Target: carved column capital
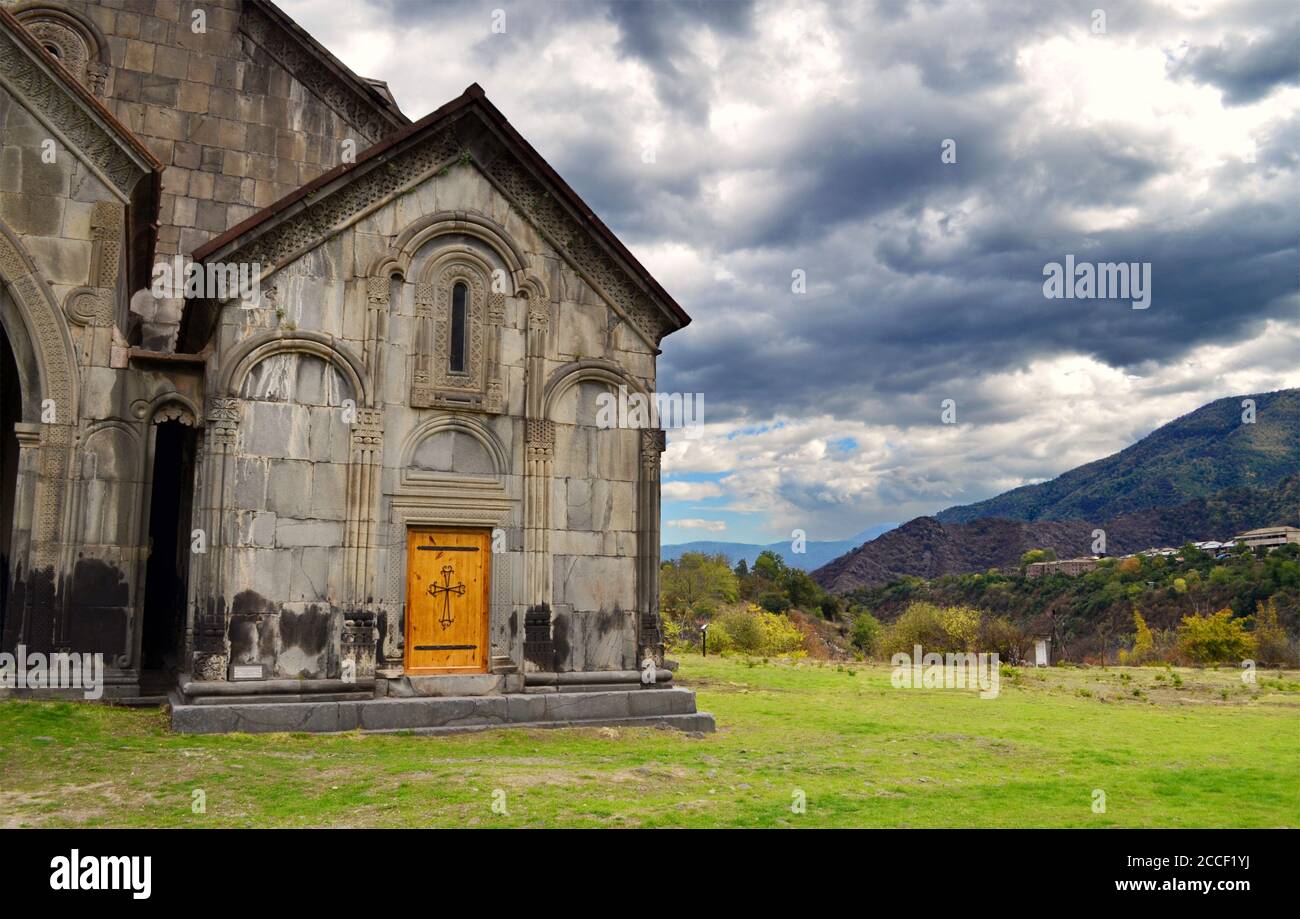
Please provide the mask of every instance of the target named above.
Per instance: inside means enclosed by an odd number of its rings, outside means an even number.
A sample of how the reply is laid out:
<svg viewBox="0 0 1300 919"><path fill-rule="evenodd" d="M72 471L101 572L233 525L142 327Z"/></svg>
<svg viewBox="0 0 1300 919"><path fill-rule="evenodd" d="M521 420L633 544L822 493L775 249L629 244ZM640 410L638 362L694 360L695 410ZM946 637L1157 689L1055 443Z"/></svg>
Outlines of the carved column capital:
<svg viewBox="0 0 1300 919"><path fill-rule="evenodd" d="M530 329L543 331L549 326L549 310L546 303L535 298L530 298L528 312L528 322Z"/></svg>
<svg viewBox="0 0 1300 919"><path fill-rule="evenodd" d="M212 433L212 443L218 447L233 447L236 441L242 412L241 402L238 398L224 397L210 400L207 416L208 426Z"/></svg>
<svg viewBox="0 0 1300 919"><path fill-rule="evenodd" d="M384 429L384 414L382 410L370 409L358 409L356 417L351 426L352 444L354 448L372 450L382 446Z"/></svg>
<svg viewBox="0 0 1300 919"><path fill-rule="evenodd" d="M643 470L647 472L658 472L661 456L666 447L666 438L664 430L657 428L642 428L641 433L641 460Z"/></svg>
<svg viewBox="0 0 1300 919"><path fill-rule="evenodd" d="M387 305L390 295L390 279L382 277L367 277L366 282L366 288L367 300L371 308L382 308Z"/></svg>
<svg viewBox="0 0 1300 919"><path fill-rule="evenodd" d="M526 435L527 455L531 458L551 458L554 454L555 430L554 422L548 419L541 419L531 418L526 420Z"/></svg>

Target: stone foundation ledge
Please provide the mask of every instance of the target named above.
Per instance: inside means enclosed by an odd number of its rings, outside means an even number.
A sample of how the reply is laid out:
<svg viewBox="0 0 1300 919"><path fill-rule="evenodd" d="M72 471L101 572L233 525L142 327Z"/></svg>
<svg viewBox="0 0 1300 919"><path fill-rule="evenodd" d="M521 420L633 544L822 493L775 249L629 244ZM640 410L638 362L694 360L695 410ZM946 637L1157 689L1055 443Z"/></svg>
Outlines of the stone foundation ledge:
<svg viewBox="0 0 1300 919"><path fill-rule="evenodd" d="M191 705L174 696L171 708L171 728L179 733L278 732L337 733L355 731L384 733L406 731L423 734L453 733L502 727L659 726L694 732L710 732L715 728L712 715L697 712L694 691L682 688L644 690L637 688L628 690L449 697L429 696L342 701L314 700L282 703L272 702Z"/></svg>

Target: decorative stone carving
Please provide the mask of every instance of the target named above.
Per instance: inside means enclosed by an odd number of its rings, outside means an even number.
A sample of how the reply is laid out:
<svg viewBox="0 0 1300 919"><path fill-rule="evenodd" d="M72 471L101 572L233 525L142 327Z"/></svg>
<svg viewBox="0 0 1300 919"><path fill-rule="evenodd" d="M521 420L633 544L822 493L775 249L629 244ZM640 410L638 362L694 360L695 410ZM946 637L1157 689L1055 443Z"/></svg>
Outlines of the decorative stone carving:
<svg viewBox="0 0 1300 919"><path fill-rule="evenodd" d="M239 398L215 398L211 400L207 418L208 426L211 431L212 443L215 447L231 448L236 444L241 414L241 406Z"/></svg>
<svg viewBox="0 0 1300 919"><path fill-rule="evenodd" d="M123 206L110 200L95 203L92 210L91 223L94 244L92 256L92 274L88 283L93 286L110 290L115 289L119 272L121 236L124 224Z"/></svg>
<svg viewBox="0 0 1300 919"><path fill-rule="evenodd" d="M375 616L373 612L363 611L349 612L345 620L341 642L341 656L343 660L351 660L354 665L354 678L358 680L371 679L375 676L376 664L376 649Z"/></svg>
<svg viewBox="0 0 1300 919"><path fill-rule="evenodd" d="M529 418L526 422L526 440L529 456L550 458L554 456L555 433L555 423L548 419Z"/></svg>
<svg viewBox="0 0 1300 919"><path fill-rule="evenodd" d="M65 136L94 163L117 189L125 195L129 194L142 169L126 152L108 131L89 115L83 103L33 61L26 52L8 34L0 33L0 74L9 85L31 101L54 125Z"/></svg>
<svg viewBox="0 0 1300 919"><path fill-rule="evenodd" d="M433 282L416 284L416 347L410 401L411 407L498 412L504 408L497 356L501 328L504 322L504 295L489 292L487 279L479 268L467 260L457 258L444 265ZM450 366L453 292L457 284L464 284L467 289L464 369L457 372Z"/></svg>
<svg viewBox="0 0 1300 919"><path fill-rule="evenodd" d="M664 430L657 428L642 428L640 432L641 440L641 459L643 473L657 475L661 460L661 455L666 448L666 436Z"/></svg>
<svg viewBox="0 0 1300 919"><path fill-rule="evenodd" d="M456 161L462 151L453 133L449 128L423 143L415 145L384 163L377 166L293 217L279 224L241 249L224 257L227 262L242 261L255 262L266 268L283 264L305 251L363 212Z"/></svg>
<svg viewBox="0 0 1300 919"><path fill-rule="evenodd" d="M225 681L228 662L228 657L222 653L203 653L197 652L193 654L192 675L196 681Z"/></svg>
<svg viewBox="0 0 1300 919"><path fill-rule="evenodd" d="M185 406L178 402L168 402L157 409L150 422L155 425L171 422L176 422L184 426L191 427L196 427L196 420L192 412Z"/></svg>
<svg viewBox="0 0 1300 919"><path fill-rule="evenodd" d="M531 223L612 303L616 311L655 346L672 327L650 297L572 215L534 178L517 158L503 147L483 170ZM460 159L462 152L450 126L432 138L413 147L362 176L226 257L228 261L247 260L267 266L285 263L382 200L418 183L438 169ZM546 325L545 303L530 305L529 324ZM420 302L417 286L417 318Z"/></svg>
<svg viewBox="0 0 1300 919"><path fill-rule="evenodd" d="M85 85L87 81L87 70L91 57L91 50L87 38L65 21L40 13L22 17L23 25L42 45L53 56L76 78Z"/></svg>
<svg viewBox="0 0 1300 919"><path fill-rule="evenodd" d="M65 301L65 312L71 320L81 325L107 327L113 324L113 306L121 262L121 237L124 218L122 205L114 201L103 201L94 203L91 216L92 252L86 286L70 292Z"/></svg>
<svg viewBox="0 0 1300 919"><path fill-rule="evenodd" d="M519 208L556 249L566 256L592 284L614 304L616 310L656 346L669 329L661 313L646 293L630 280L627 274L578 221L546 189L515 156L502 147L499 153L486 164L484 171Z"/></svg>
<svg viewBox="0 0 1300 919"><path fill-rule="evenodd" d="M357 449L375 449L382 446L383 440L383 412L379 410L359 409L355 420L351 427L353 447Z"/></svg>
<svg viewBox="0 0 1300 919"><path fill-rule="evenodd" d="M87 66L87 77L86 84L96 96L104 97L107 92L107 81L110 69L107 65L97 62L90 62Z"/></svg>

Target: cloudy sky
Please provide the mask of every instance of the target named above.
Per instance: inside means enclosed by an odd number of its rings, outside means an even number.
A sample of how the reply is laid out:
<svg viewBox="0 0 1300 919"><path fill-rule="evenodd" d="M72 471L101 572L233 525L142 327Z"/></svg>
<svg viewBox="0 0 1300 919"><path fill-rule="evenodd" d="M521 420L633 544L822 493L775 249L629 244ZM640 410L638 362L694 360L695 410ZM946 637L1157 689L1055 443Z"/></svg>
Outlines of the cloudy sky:
<svg viewBox="0 0 1300 919"><path fill-rule="evenodd" d="M801 528L813 539L840 538L1048 478L1128 445L1164 422L1218 397L1300 385L1300 9L1293 0L919 2L533 2L443 3L426 0L280 0L282 7L360 74L386 79L407 115L419 117L476 82L693 316L694 323L662 344L660 390L704 394L706 430L695 440L672 435L665 459L664 540L776 541ZM1069 255L1078 262L1150 262L1153 300L1145 311L1117 299L1046 299L1043 267ZM940 418L946 399L955 400L956 424Z"/></svg>

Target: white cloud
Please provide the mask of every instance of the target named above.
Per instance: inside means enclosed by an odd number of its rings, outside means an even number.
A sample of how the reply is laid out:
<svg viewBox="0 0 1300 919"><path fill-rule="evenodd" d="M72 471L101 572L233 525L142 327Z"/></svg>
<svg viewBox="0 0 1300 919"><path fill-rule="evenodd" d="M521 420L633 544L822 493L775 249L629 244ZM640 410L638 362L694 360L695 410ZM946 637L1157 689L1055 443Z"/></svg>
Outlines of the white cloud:
<svg viewBox="0 0 1300 919"><path fill-rule="evenodd" d="M665 525L687 530L702 530L712 532L724 532L727 528L726 522L719 520L709 520L692 518L676 519L663 521Z"/></svg>

